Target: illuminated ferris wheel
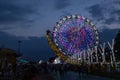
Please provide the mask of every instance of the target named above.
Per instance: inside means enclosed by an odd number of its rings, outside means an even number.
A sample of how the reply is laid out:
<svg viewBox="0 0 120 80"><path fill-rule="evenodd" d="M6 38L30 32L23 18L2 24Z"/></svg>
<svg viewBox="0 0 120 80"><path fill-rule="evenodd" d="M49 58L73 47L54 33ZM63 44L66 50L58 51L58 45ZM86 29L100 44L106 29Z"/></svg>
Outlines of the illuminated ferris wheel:
<svg viewBox="0 0 120 80"><path fill-rule="evenodd" d="M83 54L80 52L86 51L90 48L94 48L93 47L98 45L99 41L98 31L97 30L95 25L88 19L83 17L84 16L74 15L70 15L72 16L67 16L61 19L60 20L60 21L56 23L55 27L53 29L52 34L51 32L52 38L52 42L55 47L56 45L56 49L58 49L58 51L62 56L63 54L65 58L65 55L67 59L68 58L75 55L79 54Z"/></svg>

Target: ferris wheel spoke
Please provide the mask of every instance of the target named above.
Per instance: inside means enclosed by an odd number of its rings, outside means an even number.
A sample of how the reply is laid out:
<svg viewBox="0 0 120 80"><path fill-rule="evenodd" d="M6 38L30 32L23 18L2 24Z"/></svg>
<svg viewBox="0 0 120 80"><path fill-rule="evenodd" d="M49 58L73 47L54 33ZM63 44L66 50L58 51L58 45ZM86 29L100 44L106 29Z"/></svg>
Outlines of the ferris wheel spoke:
<svg viewBox="0 0 120 80"><path fill-rule="evenodd" d="M77 16L71 15L73 16L67 16L67 18L65 18L58 22L56 27L55 27L53 38L55 42L54 42L59 49L60 49L62 53L66 54L66 56L70 55L75 58L78 58L73 56L76 56L83 53L82 51L85 50L87 50L89 45L89 47L94 47L96 44L96 40L98 43L98 32L96 30L95 25L94 27L92 23L92 26L90 22L88 19L81 16Z"/></svg>

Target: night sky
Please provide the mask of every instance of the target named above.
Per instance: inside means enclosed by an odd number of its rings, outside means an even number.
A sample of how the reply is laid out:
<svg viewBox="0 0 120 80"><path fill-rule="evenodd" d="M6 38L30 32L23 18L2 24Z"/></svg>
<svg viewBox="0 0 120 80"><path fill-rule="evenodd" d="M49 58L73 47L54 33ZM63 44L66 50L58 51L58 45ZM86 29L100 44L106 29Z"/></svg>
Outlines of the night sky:
<svg viewBox="0 0 120 80"><path fill-rule="evenodd" d="M98 29L100 33L101 42L107 42L108 40L111 41L116 35L118 31L119 29L120 31L120 0L0 0L0 46L3 47L3 46L9 48L13 49L17 51L18 49L18 40L20 40L22 41L21 46L21 53L23 54L23 58L34 60L44 59L45 60L52 56L54 56L54 54L50 48L45 37L46 31L48 29L52 30L56 23L61 18L68 15L76 14L81 15L91 20L95 24Z"/></svg>

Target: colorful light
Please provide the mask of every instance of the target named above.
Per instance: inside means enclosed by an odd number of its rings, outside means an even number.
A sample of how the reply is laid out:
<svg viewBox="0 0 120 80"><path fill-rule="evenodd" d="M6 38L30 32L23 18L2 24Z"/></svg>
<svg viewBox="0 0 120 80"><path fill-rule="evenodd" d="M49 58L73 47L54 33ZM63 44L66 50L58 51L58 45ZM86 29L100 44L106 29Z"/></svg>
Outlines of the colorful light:
<svg viewBox="0 0 120 80"><path fill-rule="evenodd" d="M71 54L76 54L80 52L81 51L86 50L86 52L88 48L92 48L96 45L97 45L99 40L98 33L96 28L91 21L86 18L82 17L84 16L75 15L71 15L61 19L60 20L56 25L54 31L53 29L53 34L54 42L58 48L59 48L62 53L66 53L66 55Z"/></svg>

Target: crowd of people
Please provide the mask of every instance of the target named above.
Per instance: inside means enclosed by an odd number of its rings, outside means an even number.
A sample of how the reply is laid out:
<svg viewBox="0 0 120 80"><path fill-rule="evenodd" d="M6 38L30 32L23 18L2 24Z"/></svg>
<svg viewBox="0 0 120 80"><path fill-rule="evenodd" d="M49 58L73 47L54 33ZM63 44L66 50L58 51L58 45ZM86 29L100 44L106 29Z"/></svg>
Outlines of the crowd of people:
<svg viewBox="0 0 120 80"><path fill-rule="evenodd" d="M24 63L14 65L12 64L6 64L3 66L1 66L0 71L0 80L39 80L40 77L41 79L41 75L46 75L46 74L50 76L48 77L52 77L47 79L50 80L54 80L54 78L51 73L53 72L58 73L61 75L64 75L68 70L72 70L72 66L71 68L69 64L48 64L45 62L44 62L40 64L36 63L30 63L22 64Z"/></svg>
<svg viewBox="0 0 120 80"><path fill-rule="evenodd" d="M79 74L80 75L82 73L90 74L94 72L95 73L102 73L103 71L106 72L107 68L105 65L101 66L100 65L100 64L89 65L85 65L83 64L79 65L63 64L55 64L49 63L49 64L46 62L44 62L40 64L38 63L28 63L24 64L24 63L14 65L10 64L7 64L3 66L1 66L0 71L0 80L41 80L41 77L43 79L42 80L46 80L45 78L47 78L47 80L51 80L55 80L53 75L51 74L54 73L59 73L60 76L65 76L63 75L67 74L68 71L73 71ZM42 77L45 76L46 75L49 77Z"/></svg>

